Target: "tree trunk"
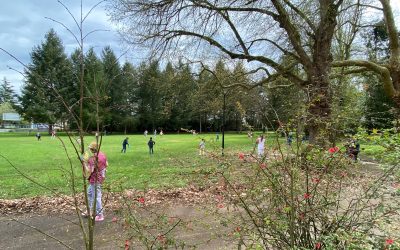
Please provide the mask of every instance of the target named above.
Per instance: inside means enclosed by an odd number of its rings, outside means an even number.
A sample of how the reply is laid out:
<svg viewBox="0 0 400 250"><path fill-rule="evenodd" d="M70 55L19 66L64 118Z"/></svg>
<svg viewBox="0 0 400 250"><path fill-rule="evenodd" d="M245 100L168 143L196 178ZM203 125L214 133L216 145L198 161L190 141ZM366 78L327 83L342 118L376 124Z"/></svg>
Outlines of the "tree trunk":
<svg viewBox="0 0 400 250"><path fill-rule="evenodd" d="M322 147L326 147L328 144L330 136L331 114L331 105L332 98L329 87L329 79L322 79L325 77L318 77L316 82L311 86L313 86L309 93L310 99L308 111L308 117L306 126L308 127L309 133L309 142Z"/></svg>

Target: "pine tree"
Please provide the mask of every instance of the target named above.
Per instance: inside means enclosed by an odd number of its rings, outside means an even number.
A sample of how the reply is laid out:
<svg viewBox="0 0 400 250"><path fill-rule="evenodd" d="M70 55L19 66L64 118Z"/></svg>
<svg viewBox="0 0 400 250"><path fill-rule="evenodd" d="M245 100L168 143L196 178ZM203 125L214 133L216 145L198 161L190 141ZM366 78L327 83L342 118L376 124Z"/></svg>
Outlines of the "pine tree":
<svg viewBox="0 0 400 250"><path fill-rule="evenodd" d="M64 48L60 39L57 35L54 30L50 30L45 36L45 39L40 46L34 47L31 53L31 62L26 70L27 78L22 90L21 103L21 107L24 117L28 120L40 123L47 123L51 125L63 118L68 112L65 107L65 100L63 96L67 93L73 92L72 85L73 78L71 73L71 66L64 52ZM50 125L49 129L52 129Z"/></svg>
<svg viewBox="0 0 400 250"><path fill-rule="evenodd" d="M103 66L105 85L106 83L106 93L109 98L107 99L105 104L109 109L110 111L108 116L104 117L105 124L110 124L110 128L107 130L120 130L123 120L124 104L126 101L125 94L124 92L126 91L121 84L122 76L120 66L118 60L113 51L110 47L105 47L102 52L101 58Z"/></svg>
<svg viewBox="0 0 400 250"><path fill-rule="evenodd" d="M85 99L87 100L84 104L84 122L90 130L95 130L99 129L101 131L105 129L109 124L110 108L106 105L110 97L108 96L109 91L107 82L104 75L104 70L102 62L97 56L93 48L90 48L86 54L84 60L85 69L84 67ZM97 123L99 126L97 129Z"/></svg>
<svg viewBox="0 0 400 250"><path fill-rule="evenodd" d="M8 102L9 103L14 107L16 106L17 102L17 96L12 87L9 81L4 77L2 82L0 86L0 104Z"/></svg>
<svg viewBox="0 0 400 250"><path fill-rule="evenodd" d="M162 109L162 98L160 90L161 78L161 73L159 68L159 64L157 61L153 61L148 65L142 64L139 69L138 86L137 93L138 103L138 107L139 123L141 127L140 130L146 129L151 130L157 129L160 125L160 120Z"/></svg>

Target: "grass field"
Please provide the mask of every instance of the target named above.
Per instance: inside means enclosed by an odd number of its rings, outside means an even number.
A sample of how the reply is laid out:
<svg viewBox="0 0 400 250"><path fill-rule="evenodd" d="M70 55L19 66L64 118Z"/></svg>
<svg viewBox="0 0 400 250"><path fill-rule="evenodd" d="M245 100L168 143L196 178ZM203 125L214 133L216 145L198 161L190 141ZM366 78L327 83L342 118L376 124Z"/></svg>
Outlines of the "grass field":
<svg viewBox="0 0 400 250"><path fill-rule="evenodd" d="M189 134L167 135L155 137L156 144L154 148L154 156L149 156L147 142L149 138L142 135L128 135L130 146L125 154L121 154L122 142L126 135L115 135L103 137L102 151L107 155L109 163L106 183L114 190L121 188L157 188L180 187L196 180L196 173L210 167L215 167L215 163L206 157L199 157L197 148L201 138L206 138L206 150L220 155L222 135L219 142L215 142L215 134L205 134L194 136ZM52 192L41 187L24 177L7 162L3 157L7 158L17 169L42 185L57 192L70 193L70 177L71 169L66 152L58 139L52 139L48 136L42 136L42 141L37 141L34 135L2 133L0 137L0 161L0 198L5 199L43 195L51 195ZM226 154L234 154L239 151L251 152L254 144L245 134L227 133L225 137ZM67 146L67 151L72 160L74 173L75 172L80 189L82 181L80 164L66 135L59 138L64 141ZM86 136L84 140L86 146L96 138L93 136ZM270 136L267 144L271 144L274 139Z"/></svg>

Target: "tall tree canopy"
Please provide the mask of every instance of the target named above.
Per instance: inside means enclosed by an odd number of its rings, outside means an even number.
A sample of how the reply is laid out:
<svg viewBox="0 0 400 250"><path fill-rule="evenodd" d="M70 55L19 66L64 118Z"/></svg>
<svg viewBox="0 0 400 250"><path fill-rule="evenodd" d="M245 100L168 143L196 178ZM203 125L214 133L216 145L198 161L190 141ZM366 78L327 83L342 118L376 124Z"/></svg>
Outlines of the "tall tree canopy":
<svg viewBox="0 0 400 250"><path fill-rule="evenodd" d="M34 47L31 53L31 61L26 70L26 80L22 90L21 103L21 108L24 116L27 120L39 123L45 123L52 124L61 119L66 112L62 97L68 96L75 89L71 89L72 74L71 70L71 66L64 51L64 48L60 39L57 35L54 30L50 30L45 36L45 39L40 46Z"/></svg>
<svg viewBox="0 0 400 250"><path fill-rule="evenodd" d="M184 52L191 60L209 58L216 54L222 54L232 59L247 61L246 67L258 75L252 79L260 79L249 86L273 84L281 76L288 79L291 83L297 85L307 93L306 105L308 112L306 121L310 134L310 142L324 144L324 139L329 138L326 133L332 131L334 119L332 119L332 104L335 100L332 88L338 86L337 82L344 83L344 79L340 79L332 84L331 76L337 74L344 75L355 70L345 71L343 67L357 67L356 71L373 71L383 79L386 92L395 99L399 96L400 54L399 41L389 0L379 0L382 6L373 6L366 0L319 0L299 1L295 0L241 1L234 0L222 1L212 1L180 0L176 1L162 0L152 1L110 0L114 20L123 24L124 37L127 42L149 46L152 52L159 52L163 54ZM351 60L352 45L361 26L362 15L367 8L381 11L385 19L385 26L388 30L390 54L389 65L379 64L365 60ZM284 56L293 60L288 65L287 61L278 61ZM340 73L332 68L343 68Z"/></svg>

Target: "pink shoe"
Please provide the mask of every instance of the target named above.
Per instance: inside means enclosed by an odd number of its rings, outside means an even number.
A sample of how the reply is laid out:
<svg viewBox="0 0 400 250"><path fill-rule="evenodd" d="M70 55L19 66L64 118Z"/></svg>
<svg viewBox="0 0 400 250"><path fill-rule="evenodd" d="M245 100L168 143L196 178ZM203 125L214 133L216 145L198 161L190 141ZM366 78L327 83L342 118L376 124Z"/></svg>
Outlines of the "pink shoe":
<svg viewBox="0 0 400 250"><path fill-rule="evenodd" d="M95 221L98 222L104 221L104 216L102 215L98 215L95 217Z"/></svg>

